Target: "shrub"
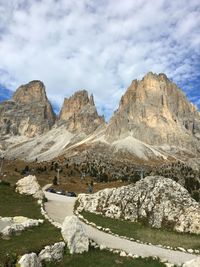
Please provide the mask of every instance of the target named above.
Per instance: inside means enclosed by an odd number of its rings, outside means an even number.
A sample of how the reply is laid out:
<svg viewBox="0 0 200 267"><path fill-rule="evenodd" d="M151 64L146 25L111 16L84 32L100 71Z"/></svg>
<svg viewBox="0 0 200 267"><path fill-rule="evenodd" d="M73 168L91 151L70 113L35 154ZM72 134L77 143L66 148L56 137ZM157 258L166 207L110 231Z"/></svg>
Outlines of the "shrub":
<svg viewBox="0 0 200 267"><path fill-rule="evenodd" d="M4 180L0 180L0 185L10 186L10 183L9 182Z"/></svg>

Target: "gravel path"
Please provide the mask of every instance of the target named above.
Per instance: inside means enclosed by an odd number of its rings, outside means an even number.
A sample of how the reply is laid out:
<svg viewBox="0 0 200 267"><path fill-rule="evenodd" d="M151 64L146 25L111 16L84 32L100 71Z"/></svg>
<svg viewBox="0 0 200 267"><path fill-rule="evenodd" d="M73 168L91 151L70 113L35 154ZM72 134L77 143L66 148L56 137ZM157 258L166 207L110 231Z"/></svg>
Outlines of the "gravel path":
<svg viewBox="0 0 200 267"><path fill-rule="evenodd" d="M145 257L152 256L157 256L162 259L166 259L168 262L179 265L194 258L198 256L187 253L176 251L169 250L152 245L148 245L142 244L124 239L119 237L116 237L112 235L98 230L90 226L83 223L85 227L88 237L100 245L104 245L109 248L123 250L128 253L134 254ZM66 216L73 215L73 209L76 199L77 198L72 198L64 196L57 195L52 193L44 192L49 201L45 203L45 208L49 216L55 221L61 224Z"/></svg>

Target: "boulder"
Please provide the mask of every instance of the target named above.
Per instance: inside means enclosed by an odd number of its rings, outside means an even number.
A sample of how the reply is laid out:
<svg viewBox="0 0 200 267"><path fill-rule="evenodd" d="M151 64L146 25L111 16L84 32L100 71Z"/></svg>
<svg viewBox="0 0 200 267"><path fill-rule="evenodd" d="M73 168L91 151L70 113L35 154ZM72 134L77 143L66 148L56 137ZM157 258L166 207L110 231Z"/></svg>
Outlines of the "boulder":
<svg viewBox="0 0 200 267"><path fill-rule="evenodd" d="M0 232L6 227L12 225L12 217L0 217Z"/></svg>
<svg viewBox="0 0 200 267"><path fill-rule="evenodd" d="M63 223L61 232L64 240L66 242L71 254L76 253L81 253L85 251L88 251L89 247L89 240L88 236L87 236L84 228L83 225L76 216L67 216L64 221Z"/></svg>
<svg viewBox="0 0 200 267"><path fill-rule="evenodd" d="M64 242L60 242L58 243L53 244L55 245L49 246L45 246L45 248L40 252L39 257L41 261L60 261L62 259L64 251L65 245L65 243Z"/></svg>
<svg viewBox="0 0 200 267"><path fill-rule="evenodd" d="M16 184L16 192L20 193L21 194L30 195L37 199L42 199L44 198L44 194L35 176L30 175L28 176L23 178L19 180Z"/></svg>
<svg viewBox="0 0 200 267"><path fill-rule="evenodd" d="M39 219L40 220L34 219L30 219L26 217L20 216L15 216L17 217L9 218L0 219L0 222L7 222L5 225L5 226L0 232L3 236L9 236L18 232L21 232L27 229L32 227L37 226L41 223L43 223L43 220Z"/></svg>
<svg viewBox="0 0 200 267"><path fill-rule="evenodd" d="M42 266L40 260L36 254L37 253L29 253L31 254L26 254L22 256L18 262L19 266L22 267L40 267Z"/></svg>
<svg viewBox="0 0 200 267"><path fill-rule="evenodd" d="M186 232L200 234L200 204L193 200L186 189L171 179L159 176L149 176L144 179L140 180L136 184L132 184L118 188L106 189L100 191L92 195L80 194L78 200L80 204L78 210L80 211L84 210L101 214L105 216L118 219L120 218L137 222L137 221L146 222L151 226L155 228L160 228L162 227L167 228L181 232Z"/></svg>
<svg viewBox="0 0 200 267"><path fill-rule="evenodd" d="M183 267L200 267L200 257L198 257L196 258L191 260L186 262L186 263L183 264Z"/></svg>

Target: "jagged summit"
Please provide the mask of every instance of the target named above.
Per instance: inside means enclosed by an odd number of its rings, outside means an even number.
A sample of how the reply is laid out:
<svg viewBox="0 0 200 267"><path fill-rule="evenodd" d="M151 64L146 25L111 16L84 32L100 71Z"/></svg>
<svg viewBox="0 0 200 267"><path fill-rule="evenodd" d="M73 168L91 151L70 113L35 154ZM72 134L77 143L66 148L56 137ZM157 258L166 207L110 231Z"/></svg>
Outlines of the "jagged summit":
<svg viewBox="0 0 200 267"><path fill-rule="evenodd" d="M25 103L37 101L44 102L48 101L46 94L45 86L44 86L43 82L42 82L38 80L34 80L24 85L21 85L16 91L13 95L13 100L19 103Z"/></svg>
<svg viewBox="0 0 200 267"><path fill-rule="evenodd" d="M85 90L75 92L71 97L65 99L59 116L59 120L64 121L66 122L67 128L70 131L75 132L73 131L78 131L82 132L89 133L93 132L97 127L104 123L104 117L98 115L94 101L93 95L89 96L87 91Z"/></svg>
<svg viewBox="0 0 200 267"><path fill-rule="evenodd" d="M150 71L141 81L133 80L130 86L122 97L118 109L110 120L106 133L107 139L112 141L129 136L132 136L148 144L155 145L162 145L167 144L191 149L196 148L200 145L197 143L200 131L200 115L196 107L192 104L191 104L183 93L174 83L169 80L165 74L154 74Z"/></svg>
<svg viewBox="0 0 200 267"><path fill-rule="evenodd" d="M53 111L52 107L47 97L44 84L40 81L32 81L27 84L20 86L16 91L13 96L12 101L6 101L0 105L0 135L22 135L26 136L31 137L41 134L51 129L51 128L55 122L55 115Z"/></svg>
<svg viewBox="0 0 200 267"><path fill-rule="evenodd" d="M47 97L44 84L40 81L33 81L25 85L20 86L15 93L12 100L0 104L0 137L4 140L0 144L9 149L9 155L24 158L28 158L31 160L37 157L41 160L51 159L61 154L70 155L70 153L74 153L80 156L82 152L90 153L94 150L97 156L101 154L102 158L117 158L123 161L127 160L129 161L137 159L140 161L162 161L172 157L180 158L186 160L193 158L198 162L200 150L200 115L196 107L190 103L181 90L163 73L157 74L149 72L140 80L133 80L131 84L121 99L119 105L118 109L113 115L108 124L105 124L104 117L99 116L94 101L94 97L85 90L78 91L70 97L65 99L57 120ZM22 139L13 139L13 136L38 137L32 140L27 139L25 144ZM16 143L16 148L10 146ZM31 156L30 149L32 150Z"/></svg>

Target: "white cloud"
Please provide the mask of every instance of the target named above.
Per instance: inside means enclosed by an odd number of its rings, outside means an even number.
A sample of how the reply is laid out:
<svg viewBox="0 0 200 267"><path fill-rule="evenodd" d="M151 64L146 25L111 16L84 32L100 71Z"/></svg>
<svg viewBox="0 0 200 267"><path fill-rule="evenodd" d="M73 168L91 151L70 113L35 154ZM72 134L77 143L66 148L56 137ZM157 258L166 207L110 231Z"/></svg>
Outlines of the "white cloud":
<svg viewBox="0 0 200 267"><path fill-rule="evenodd" d="M94 94L99 110L109 113L115 109L122 94L134 78L141 78L147 71L164 72L175 81L179 83L190 78L196 79L194 74L198 72L196 63L200 56L200 13L198 0L178 0L174 1L160 0L125 0L121 1L111 0L75 0L71 1L61 0L27 0L0 0L0 82L13 89L22 84L34 79L41 79L46 84L48 96L60 105L64 96L68 96L78 89L86 89Z"/></svg>

